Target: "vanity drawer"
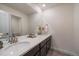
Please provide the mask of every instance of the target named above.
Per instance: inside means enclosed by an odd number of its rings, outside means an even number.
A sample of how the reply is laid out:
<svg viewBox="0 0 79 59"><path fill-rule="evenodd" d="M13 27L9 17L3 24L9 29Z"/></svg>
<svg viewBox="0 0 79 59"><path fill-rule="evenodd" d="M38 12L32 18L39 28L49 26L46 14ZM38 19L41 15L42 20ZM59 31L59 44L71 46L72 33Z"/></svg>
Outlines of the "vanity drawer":
<svg viewBox="0 0 79 59"><path fill-rule="evenodd" d="M38 45L31 50L22 56L34 56L39 50L39 45Z"/></svg>
<svg viewBox="0 0 79 59"><path fill-rule="evenodd" d="M47 41L51 40L52 36L50 36L45 40Z"/></svg>

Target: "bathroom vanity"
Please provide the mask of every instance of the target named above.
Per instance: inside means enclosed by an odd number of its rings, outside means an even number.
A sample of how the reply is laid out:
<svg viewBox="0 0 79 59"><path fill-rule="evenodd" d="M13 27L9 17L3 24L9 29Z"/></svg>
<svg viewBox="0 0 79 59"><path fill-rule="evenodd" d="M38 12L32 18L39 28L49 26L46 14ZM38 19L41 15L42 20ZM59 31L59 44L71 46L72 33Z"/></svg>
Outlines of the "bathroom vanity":
<svg viewBox="0 0 79 59"><path fill-rule="evenodd" d="M51 36L48 37L37 45L25 54L23 55L26 56L46 56L51 46Z"/></svg>
<svg viewBox="0 0 79 59"><path fill-rule="evenodd" d="M21 36L18 37L18 42L14 44L11 44L10 46L10 44L6 46L5 44L5 47L0 50L0 56L46 56L48 52L49 48L50 50L51 44L51 38L52 38L51 34L45 34L43 35L38 35L34 38L28 38L27 35Z"/></svg>

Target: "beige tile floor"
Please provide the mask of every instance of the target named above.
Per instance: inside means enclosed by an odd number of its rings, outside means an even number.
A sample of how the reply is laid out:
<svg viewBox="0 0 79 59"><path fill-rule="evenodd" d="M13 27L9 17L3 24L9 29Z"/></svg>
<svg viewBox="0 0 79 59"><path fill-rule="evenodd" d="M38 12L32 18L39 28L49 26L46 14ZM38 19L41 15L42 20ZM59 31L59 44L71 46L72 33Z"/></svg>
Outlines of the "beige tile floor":
<svg viewBox="0 0 79 59"><path fill-rule="evenodd" d="M49 56L69 56L59 51L53 50L49 50L48 54L46 55Z"/></svg>

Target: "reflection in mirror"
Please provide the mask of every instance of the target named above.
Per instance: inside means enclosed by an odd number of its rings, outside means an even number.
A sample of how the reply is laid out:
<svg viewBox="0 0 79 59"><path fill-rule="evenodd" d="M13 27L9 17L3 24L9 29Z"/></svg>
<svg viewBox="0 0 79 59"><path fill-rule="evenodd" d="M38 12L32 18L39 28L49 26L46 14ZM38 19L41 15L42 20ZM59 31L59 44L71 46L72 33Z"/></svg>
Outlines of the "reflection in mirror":
<svg viewBox="0 0 79 59"><path fill-rule="evenodd" d="M11 30L12 34L15 34L16 36L20 36L22 31L21 28L22 30L21 25L21 18L17 16L11 15Z"/></svg>
<svg viewBox="0 0 79 59"><path fill-rule="evenodd" d="M4 45L8 45L6 44L11 42L9 41L13 39L11 39L13 34L16 36L18 36L22 35L22 29L21 31L22 27L21 18L17 16L10 14L4 11L0 10L0 46L4 46L1 44L3 43ZM1 48L3 47L0 47Z"/></svg>
<svg viewBox="0 0 79 59"><path fill-rule="evenodd" d="M10 25L9 27L10 21L9 23L10 18L9 14L7 12L0 10L0 40L1 38L5 38L9 37L10 31Z"/></svg>

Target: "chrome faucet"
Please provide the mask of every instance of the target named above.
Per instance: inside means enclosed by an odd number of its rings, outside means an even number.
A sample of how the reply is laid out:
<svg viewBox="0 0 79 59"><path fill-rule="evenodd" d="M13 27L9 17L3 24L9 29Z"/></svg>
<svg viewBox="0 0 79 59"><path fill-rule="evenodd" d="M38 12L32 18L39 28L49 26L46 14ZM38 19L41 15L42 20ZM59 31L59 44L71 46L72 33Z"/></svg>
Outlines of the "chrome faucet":
<svg viewBox="0 0 79 59"><path fill-rule="evenodd" d="M9 43L12 43L10 44L15 43L18 41L15 34L11 34L13 35L9 37Z"/></svg>
<svg viewBox="0 0 79 59"><path fill-rule="evenodd" d="M0 41L0 49L3 48L3 43L4 42Z"/></svg>

